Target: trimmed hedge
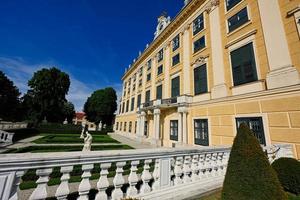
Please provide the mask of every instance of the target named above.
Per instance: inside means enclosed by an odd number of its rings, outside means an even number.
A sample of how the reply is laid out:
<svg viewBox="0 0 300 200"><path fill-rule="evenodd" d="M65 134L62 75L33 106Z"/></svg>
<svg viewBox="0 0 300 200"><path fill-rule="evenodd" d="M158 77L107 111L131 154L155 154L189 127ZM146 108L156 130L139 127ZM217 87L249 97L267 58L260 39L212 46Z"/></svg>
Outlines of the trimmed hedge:
<svg viewBox="0 0 300 200"><path fill-rule="evenodd" d="M46 133L61 134L80 134L82 130L82 126L80 125L67 124L51 123L43 123L38 126L38 130L42 133Z"/></svg>
<svg viewBox="0 0 300 200"><path fill-rule="evenodd" d="M228 164L228 167L223 186L222 195L222 200L286 200L287 196L283 190L273 168L272 168L257 139L247 125L243 123L239 128L232 147Z"/></svg>
<svg viewBox="0 0 300 200"><path fill-rule="evenodd" d="M15 133L13 137L13 142L16 142L20 140L35 136L39 134L39 131L37 129L33 128L23 128L21 129L13 129L7 130L5 131Z"/></svg>
<svg viewBox="0 0 300 200"><path fill-rule="evenodd" d="M300 194L300 162L295 159L291 158L279 158L272 163L272 166L276 172L278 177L281 184L284 188L285 190L295 194L298 195Z"/></svg>

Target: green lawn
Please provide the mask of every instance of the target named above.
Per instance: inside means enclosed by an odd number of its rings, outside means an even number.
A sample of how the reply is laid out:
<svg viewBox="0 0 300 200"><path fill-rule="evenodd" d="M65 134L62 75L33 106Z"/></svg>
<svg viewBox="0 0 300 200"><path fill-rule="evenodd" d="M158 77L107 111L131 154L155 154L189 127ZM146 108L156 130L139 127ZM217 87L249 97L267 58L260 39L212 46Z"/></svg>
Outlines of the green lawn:
<svg viewBox="0 0 300 200"><path fill-rule="evenodd" d="M27 146L29 147L25 147L16 149L10 149L2 153L34 153L53 152L64 152L81 151L83 147L84 146ZM92 146L92 151L113 150L116 150L133 149L133 148L127 145L104 145L102 146Z"/></svg>
<svg viewBox="0 0 300 200"><path fill-rule="evenodd" d="M80 139L80 134L40 134L42 135L46 135L42 138L38 139L34 141L33 142L37 144L62 144L79 143L83 143L83 139ZM119 142L113 139L108 135L92 135L93 137L93 143L119 143Z"/></svg>
<svg viewBox="0 0 300 200"><path fill-rule="evenodd" d="M203 197L202 197L198 200L221 200L221 191L217 191L219 192L216 192L207 196ZM288 193L287 193L289 198L287 199L292 200L300 200L300 196L295 196L294 194Z"/></svg>

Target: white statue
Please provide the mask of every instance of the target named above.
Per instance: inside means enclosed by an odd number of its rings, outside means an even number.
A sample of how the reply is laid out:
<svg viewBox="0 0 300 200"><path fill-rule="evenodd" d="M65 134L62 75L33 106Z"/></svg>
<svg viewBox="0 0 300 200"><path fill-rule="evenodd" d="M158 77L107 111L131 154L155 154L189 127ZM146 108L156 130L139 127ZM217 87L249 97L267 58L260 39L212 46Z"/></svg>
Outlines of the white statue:
<svg viewBox="0 0 300 200"><path fill-rule="evenodd" d="M67 118L66 117L63 123L64 125L68 124Z"/></svg>
<svg viewBox="0 0 300 200"><path fill-rule="evenodd" d="M84 145L82 151L91 151L91 149L92 139L93 139L91 134L88 131L88 125L86 124L84 128L82 130L80 138L84 139ZM84 135L84 134L86 134L85 138Z"/></svg>

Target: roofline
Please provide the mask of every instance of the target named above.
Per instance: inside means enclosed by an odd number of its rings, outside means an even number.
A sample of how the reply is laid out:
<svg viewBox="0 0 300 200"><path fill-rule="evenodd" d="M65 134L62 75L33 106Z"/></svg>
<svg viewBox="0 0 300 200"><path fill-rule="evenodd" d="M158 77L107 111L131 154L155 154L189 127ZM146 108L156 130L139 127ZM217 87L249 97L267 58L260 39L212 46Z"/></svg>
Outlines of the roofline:
<svg viewBox="0 0 300 200"><path fill-rule="evenodd" d="M149 45L137 59L131 66L124 74L121 79L124 80L127 76L129 74L133 71L132 70L136 68L136 66L140 64L142 60L144 60L147 55L156 47L163 42L163 38L165 38L167 34L168 33L175 28L172 28L181 20L188 18L192 13L189 13L186 11L191 10L199 3L202 2L202 3L206 1L207 0L191 0L188 4L183 7L170 23L159 35L157 38L152 41ZM184 15L185 11L188 14Z"/></svg>

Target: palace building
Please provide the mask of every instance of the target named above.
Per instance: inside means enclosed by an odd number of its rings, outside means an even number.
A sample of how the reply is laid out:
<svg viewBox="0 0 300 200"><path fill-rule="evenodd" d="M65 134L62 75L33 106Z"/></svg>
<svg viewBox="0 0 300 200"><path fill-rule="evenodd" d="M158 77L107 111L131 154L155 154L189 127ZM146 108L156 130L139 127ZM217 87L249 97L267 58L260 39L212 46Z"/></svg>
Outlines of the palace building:
<svg viewBox="0 0 300 200"><path fill-rule="evenodd" d="M233 141L240 123L244 122L248 124L262 145L269 145L281 143L292 144L295 156L300 160L300 9L300 0L184 0L184 6L172 21L164 12L158 19L158 23L153 40L126 71L122 78L123 84L123 91L118 114L115 121L115 131L125 136L135 138L142 142L147 142L160 146L170 147L203 145L209 146L231 145Z"/></svg>

